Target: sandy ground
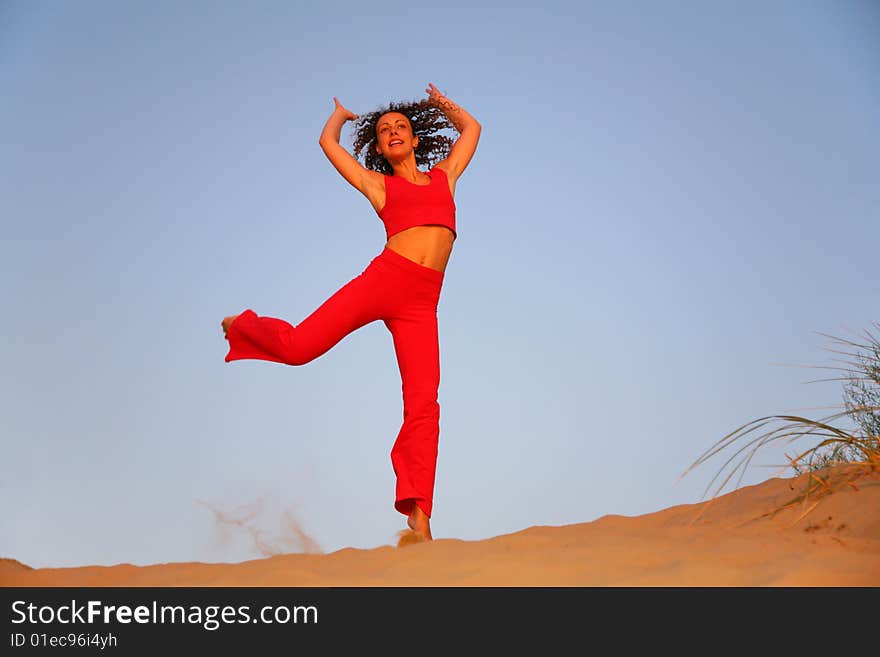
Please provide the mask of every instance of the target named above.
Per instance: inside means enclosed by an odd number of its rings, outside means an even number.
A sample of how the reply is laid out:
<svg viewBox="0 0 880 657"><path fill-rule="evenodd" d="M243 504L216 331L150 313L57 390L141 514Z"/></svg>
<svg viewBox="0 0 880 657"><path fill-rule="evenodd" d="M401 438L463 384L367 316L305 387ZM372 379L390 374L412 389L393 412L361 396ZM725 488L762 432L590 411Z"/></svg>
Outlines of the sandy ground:
<svg viewBox="0 0 880 657"><path fill-rule="evenodd" d="M327 586L575 586L582 587L675 586L840 586L853 587L880 586L880 473L869 473L825 496L783 507L803 490L805 478L774 478L754 486L744 487L705 503L678 506L636 517L609 515L588 523L560 526L534 526L519 532L478 541L444 539L401 547L389 546L366 550L348 548L327 554L286 554L234 564L174 563L140 566L126 565L35 569L14 558L0 559L0 586L292 586L296 587Z"/></svg>

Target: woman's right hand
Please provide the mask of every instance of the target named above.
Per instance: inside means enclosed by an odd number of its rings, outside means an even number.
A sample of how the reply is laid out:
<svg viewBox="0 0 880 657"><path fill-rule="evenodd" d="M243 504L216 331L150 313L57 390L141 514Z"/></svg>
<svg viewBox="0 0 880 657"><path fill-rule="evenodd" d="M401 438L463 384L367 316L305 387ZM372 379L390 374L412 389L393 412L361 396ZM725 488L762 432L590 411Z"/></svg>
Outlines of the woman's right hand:
<svg viewBox="0 0 880 657"><path fill-rule="evenodd" d="M335 108L334 112L340 114L345 121L356 120L358 116L343 106L335 96L334 98Z"/></svg>

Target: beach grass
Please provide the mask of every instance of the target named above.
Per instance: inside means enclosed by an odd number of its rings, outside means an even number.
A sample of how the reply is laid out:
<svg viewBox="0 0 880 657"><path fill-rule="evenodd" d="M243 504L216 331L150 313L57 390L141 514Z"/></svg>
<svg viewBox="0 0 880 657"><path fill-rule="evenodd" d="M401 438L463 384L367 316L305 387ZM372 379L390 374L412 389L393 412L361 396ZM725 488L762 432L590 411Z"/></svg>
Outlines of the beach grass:
<svg viewBox="0 0 880 657"><path fill-rule="evenodd" d="M858 479L868 473L880 471L880 339L877 334L880 324L874 322L873 327L852 340L820 333L831 339L837 365L815 367L835 371L836 376L821 381L837 380L843 383L844 402L842 410L818 419L789 414L777 414L753 419L725 435L696 459L681 476L685 475L714 458L731 451L707 486L704 494L714 498L733 482L734 488L738 487L757 454L770 445L782 443L786 445L812 440L812 445L791 455L787 454L788 466L798 475L803 475L804 486L797 495L783 506L814 502L846 485L855 487Z"/></svg>

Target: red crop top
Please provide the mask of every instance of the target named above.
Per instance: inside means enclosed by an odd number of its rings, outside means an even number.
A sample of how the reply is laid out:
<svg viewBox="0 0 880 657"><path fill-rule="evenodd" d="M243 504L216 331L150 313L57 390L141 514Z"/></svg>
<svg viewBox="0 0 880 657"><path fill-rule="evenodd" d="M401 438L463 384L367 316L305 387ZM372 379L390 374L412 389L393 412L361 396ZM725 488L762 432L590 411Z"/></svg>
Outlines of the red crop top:
<svg viewBox="0 0 880 657"><path fill-rule="evenodd" d="M435 167L426 172L431 178L429 185L417 185L399 176L385 176L386 201L384 206L378 213L384 224L388 238L401 231L415 226L430 225L438 225L447 227L457 236L455 222L455 205L445 172L441 169Z"/></svg>

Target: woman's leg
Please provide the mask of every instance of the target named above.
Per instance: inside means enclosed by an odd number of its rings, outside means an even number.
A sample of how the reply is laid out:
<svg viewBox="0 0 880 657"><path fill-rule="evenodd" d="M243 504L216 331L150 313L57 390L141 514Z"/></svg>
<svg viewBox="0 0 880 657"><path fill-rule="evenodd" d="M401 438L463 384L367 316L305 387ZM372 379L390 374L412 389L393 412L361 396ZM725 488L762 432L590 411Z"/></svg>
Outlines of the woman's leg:
<svg viewBox="0 0 880 657"><path fill-rule="evenodd" d="M348 334L370 322L380 319L381 311L380 277L369 266L365 271L342 287L296 327L284 320L258 315L248 308L238 316L229 327L226 336L229 343L229 350L225 362L244 359L259 359L291 365L303 365L322 355Z"/></svg>
<svg viewBox="0 0 880 657"><path fill-rule="evenodd" d="M392 334L402 381L403 405L403 422L391 453L392 463L397 479L395 509L410 517L412 527L414 516L422 516L414 509L415 505L424 515L424 524L431 517L439 437L439 412L438 393L440 374L438 329L435 304L409 308L406 314L385 321Z"/></svg>

